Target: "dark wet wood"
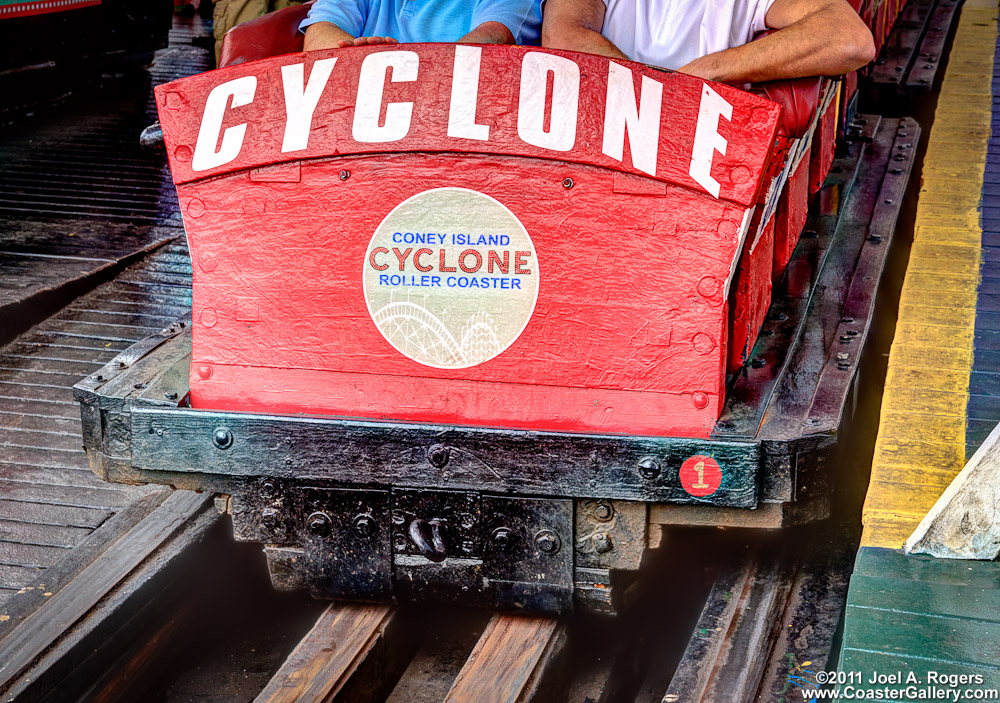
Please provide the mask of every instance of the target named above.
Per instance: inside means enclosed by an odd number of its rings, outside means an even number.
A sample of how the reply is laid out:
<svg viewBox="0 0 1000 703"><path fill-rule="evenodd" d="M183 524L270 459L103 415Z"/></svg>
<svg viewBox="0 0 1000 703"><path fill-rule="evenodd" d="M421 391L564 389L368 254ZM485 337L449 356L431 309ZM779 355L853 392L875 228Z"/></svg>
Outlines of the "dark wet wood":
<svg viewBox="0 0 1000 703"><path fill-rule="evenodd" d="M565 642L564 626L558 619L515 615L496 615L490 621L448 693L444 703L522 703L533 700L542 689L549 668L554 665Z"/></svg>
<svg viewBox="0 0 1000 703"><path fill-rule="evenodd" d="M482 633L488 621L486 613L463 613L452 617L444 616L444 623L437 619L429 625L431 629L425 641L405 670L385 703L440 703L446 696Z"/></svg>
<svg viewBox="0 0 1000 703"><path fill-rule="evenodd" d="M210 495L177 491L84 569L76 578L53 595L18 627L0 641L0 688L5 687L27 666L42 653L181 526L210 502Z"/></svg>
<svg viewBox="0 0 1000 703"><path fill-rule="evenodd" d="M791 586L792 567L781 558L752 549L721 569L680 664L663 699L694 703L726 700L742 703L752 703L755 699L774 643L779 635L781 618Z"/></svg>

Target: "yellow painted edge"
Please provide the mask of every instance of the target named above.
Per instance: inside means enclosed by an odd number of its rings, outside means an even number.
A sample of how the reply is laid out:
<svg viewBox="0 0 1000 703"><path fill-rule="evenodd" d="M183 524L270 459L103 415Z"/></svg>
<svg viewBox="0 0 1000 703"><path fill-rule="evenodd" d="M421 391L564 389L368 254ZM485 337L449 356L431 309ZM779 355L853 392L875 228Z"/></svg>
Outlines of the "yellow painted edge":
<svg viewBox="0 0 1000 703"><path fill-rule="evenodd" d="M940 93L943 99L936 112L923 169L913 247L901 297L899 320L891 351L870 483L863 513L862 546L899 548L964 463L969 377L972 362L982 234L978 211L983 187L983 173L992 116L992 81L997 30L995 0L966 0L961 12L956 38Z"/></svg>

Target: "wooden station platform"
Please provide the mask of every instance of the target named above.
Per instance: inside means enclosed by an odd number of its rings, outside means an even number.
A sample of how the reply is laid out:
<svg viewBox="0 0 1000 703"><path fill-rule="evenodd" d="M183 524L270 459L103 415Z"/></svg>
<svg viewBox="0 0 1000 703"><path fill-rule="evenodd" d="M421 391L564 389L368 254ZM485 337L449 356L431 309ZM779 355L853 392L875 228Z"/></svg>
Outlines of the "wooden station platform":
<svg viewBox="0 0 1000 703"><path fill-rule="evenodd" d="M982 675L982 688L1000 688L1000 564L903 555L903 544L1000 419L1000 199L1000 133L1000 81L997 3L986 0L965 0L942 86L923 170L913 245L902 292L898 322L890 356L871 479L863 514L864 532L849 591L840 671L873 672L914 672L922 684L930 672Z"/></svg>
<svg viewBox="0 0 1000 703"><path fill-rule="evenodd" d="M54 693L72 670L100 651L116 629L143 624L140 612L165 581L187 547L219 519L210 496L161 488L106 484L90 471L82 440L79 403L73 398L73 385L143 337L167 325L191 308L191 269L174 191L161 155L141 151L137 136L155 117L151 87L210 67L209 53L188 43L162 50L148 67L134 66L127 74L98 77L59 103L42 108L0 133L0 384L0 695L4 701L23 695L35 701L69 692Z"/></svg>

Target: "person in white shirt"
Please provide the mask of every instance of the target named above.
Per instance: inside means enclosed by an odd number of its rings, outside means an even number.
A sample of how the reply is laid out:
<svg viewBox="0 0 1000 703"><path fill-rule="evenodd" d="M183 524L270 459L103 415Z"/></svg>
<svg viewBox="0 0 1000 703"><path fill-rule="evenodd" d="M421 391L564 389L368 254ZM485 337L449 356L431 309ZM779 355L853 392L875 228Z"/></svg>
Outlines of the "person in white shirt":
<svg viewBox="0 0 1000 703"><path fill-rule="evenodd" d="M626 59L675 70L714 81L736 84L806 76L837 75L852 71L874 60L875 50L871 32L846 0L545 0L541 45L549 48L573 50ZM767 29L778 30L753 42L756 34Z"/></svg>

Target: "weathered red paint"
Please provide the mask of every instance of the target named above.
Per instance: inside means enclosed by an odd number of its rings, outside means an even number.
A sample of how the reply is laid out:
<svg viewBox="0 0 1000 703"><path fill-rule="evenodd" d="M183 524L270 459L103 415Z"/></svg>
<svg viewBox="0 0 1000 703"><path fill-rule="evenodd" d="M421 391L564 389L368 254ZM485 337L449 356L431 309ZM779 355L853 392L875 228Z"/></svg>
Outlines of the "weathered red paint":
<svg viewBox="0 0 1000 703"><path fill-rule="evenodd" d="M789 176L775 216L775 233L772 278L774 282L780 279L798 241L808 216L809 196L809 155L804 155Z"/></svg>
<svg viewBox="0 0 1000 703"><path fill-rule="evenodd" d="M419 55L421 77L415 86L386 83L386 101L415 101L409 135L390 143L364 145L350 138L360 61L385 49L365 48L280 57L188 78L157 89L157 99L194 263L194 322L191 379L191 405L208 409L317 414L544 429L707 437L723 404L729 311L726 283L744 241L749 208L765 170L779 115L772 103L723 86L713 86L733 107L733 119L719 121L727 154L715 153L711 172L721 185L718 199L687 175L703 81L623 63L636 76L651 76L664 83L657 177L651 178L632 167L627 144L621 164L601 153L608 60L583 55L553 54L580 63L581 91L576 144L566 153L526 145L517 138L518 66L534 49L484 47L476 122L491 126L488 140L455 139L446 135L455 46L406 46ZM524 330L505 352L467 368L436 368L412 361L385 340L374 323L360 281L374 231L396 206L419 193L449 187L471 189L504 204L531 236L540 273L537 302ZM195 148L206 98L215 86L251 74L259 83L253 102L227 110L221 129L247 124L244 145L233 161L196 174L181 156ZM307 149L281 155L285 119L280 67L336 55L337 63L313 117ZM421 266L441 266L434 251L417 259ZM378 254L394 265L403 252ZM771 239L767 239L768 295ZM475 255L462 260L475 269Z"/></svg>
<svg viewBox="0 0 1000 703"><path fill-rule="evenodd" d="M447 136L456 57L456 45L413 44L402 46L360 47L281 56L213 71L156 87L155 92L174 181L179 184L206 177L288 161L355 154L399 152L461 152L535 157L598 166L654 178L693 189L702 189L689 174L702 91L707 82L683 74L661 71L629 62L612 62L596 56L523 47L474 47L481 50L475 122L490 127L487 140ZM725 154L714 152L712 175L721 185L719 197L749 206L758 188L756 176L768 160L781 109L769 100L723 85L711 84L711 89L732 105L733 118L720 120L719 133L728 141ZM569 151L559 152L529 144L519 137L518 123L522 66L535 55L567 60L579 69L579 108L575 140ZM640 100L644 86L662 85L663 96L655 176L634 166L627 138L621 162L602 153L609 74L612 66L621 66L631 73L636 100ZM392 142L357 142L352 128L362 66L367 57L385 52L414 54L417 58L413 79L394 81L391 72L384 84L380 121L385 122L387 103L412 103L412 118L405 136ZM208 96L218 85L248 77L257 79L251 101L225 110L221 130L247 125L238 157L224 164L195 172L192 162ZM308 81L317 60L336 59L314 112L306 148L282 153L283 135L286 124L283 66L303 65L302 75ZM551 110L553 95L550 86L545 105ZM561 113L556 119L563 121L569 118Z"/></svg>
<svg viewBox="0 0 1000 703"><path fill-rule="evenodd" d="M810 167L810 195L814 194L820 190L832 166L835 155L837 123L837 104L835 98L827 104L821 116L813 137Z"/></svg>
<svg viewBox="0 0 1000 703"><path fill-rule="evenodd" d="M748 237L733 285L733 309L728 366L728 372L735 372L747 362L771 302L773 253L775 229L775 218L773 215L765 224L755 223L751 230L752 236Z"/></svg>

